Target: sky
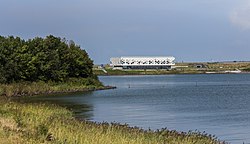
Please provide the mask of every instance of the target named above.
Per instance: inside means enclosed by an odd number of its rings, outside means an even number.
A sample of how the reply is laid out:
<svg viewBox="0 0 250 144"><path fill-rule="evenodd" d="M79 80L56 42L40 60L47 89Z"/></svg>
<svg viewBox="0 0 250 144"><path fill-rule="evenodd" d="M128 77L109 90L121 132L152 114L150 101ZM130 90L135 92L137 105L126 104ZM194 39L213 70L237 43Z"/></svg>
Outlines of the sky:
<svg viewBox="0 0 250 144"><path fill-rule="evenodd" d="M174 56L177 62L195 62L204 61L208 62L223 61L250 61L250 0L0 0L0 35L5 36L14 35L26 39L37 37L44 37L51 34L60 37L73 41L87 51L96 64L104 64L109 63L110 57L131 56Z"/></svg>

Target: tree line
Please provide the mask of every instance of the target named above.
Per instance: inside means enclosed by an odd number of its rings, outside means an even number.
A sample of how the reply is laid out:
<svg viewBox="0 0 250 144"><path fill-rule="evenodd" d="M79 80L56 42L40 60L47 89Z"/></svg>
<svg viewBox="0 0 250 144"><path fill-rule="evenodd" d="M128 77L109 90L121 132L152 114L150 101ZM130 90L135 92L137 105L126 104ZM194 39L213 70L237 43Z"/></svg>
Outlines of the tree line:
<svg viewBox="0 0 250 144"><path fill-rule="evenodd" d="M24 81L46 81L61 82L66 81L70 78L96 78L92 71L93 61L89 57L86 51L82 49L72 41L67 41L66 39L53 36L54 35L50 35L44 38L37 37L33 39L25 40L18 37L10 36L6 37L0 36L0 83L10 83Z"/></svg>

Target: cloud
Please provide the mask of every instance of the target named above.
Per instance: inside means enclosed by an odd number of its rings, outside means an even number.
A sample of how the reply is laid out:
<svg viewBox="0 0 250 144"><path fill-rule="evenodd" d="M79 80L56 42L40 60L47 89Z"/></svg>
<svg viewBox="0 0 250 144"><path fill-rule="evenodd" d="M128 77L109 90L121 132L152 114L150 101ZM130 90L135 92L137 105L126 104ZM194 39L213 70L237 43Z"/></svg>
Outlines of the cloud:
<svg viewBox="0 0 250 144"><path fill-rule="evenodd" d="M233 11L230 16L230 19L233 25L237 26L244 30L250 30L250 3L249 1L245 1L243 6L242 4L242 6L235 9Z"/></svg>

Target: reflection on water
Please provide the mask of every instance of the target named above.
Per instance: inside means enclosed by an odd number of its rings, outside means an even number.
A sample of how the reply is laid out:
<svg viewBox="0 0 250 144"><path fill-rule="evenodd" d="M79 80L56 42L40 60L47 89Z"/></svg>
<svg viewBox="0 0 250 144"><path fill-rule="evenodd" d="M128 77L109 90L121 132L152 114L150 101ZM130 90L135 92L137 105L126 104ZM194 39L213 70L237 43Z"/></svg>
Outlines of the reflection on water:
<svg viewBox="0 0 250 144"><path fill-rule="evenodd" d="M57 96L42 96L27 98L23 100L33 102L39 102L44 101L58 104L72 109L77 117L100 122L102 121L127 123L133 126L138 126L147 129L147 128L156 129L166 127L170 129L175 129L179 131L199 130L200 132L206 131L207 133L214 134L220 139L228 141L232 143L245 143L250 142L250 74L216 74L208 75L204 74L200 75L175 75L153 76L117 76L99 77L107 85L112 85L117 86L117 89L89 92L74 94L69 94Z"/></svg>

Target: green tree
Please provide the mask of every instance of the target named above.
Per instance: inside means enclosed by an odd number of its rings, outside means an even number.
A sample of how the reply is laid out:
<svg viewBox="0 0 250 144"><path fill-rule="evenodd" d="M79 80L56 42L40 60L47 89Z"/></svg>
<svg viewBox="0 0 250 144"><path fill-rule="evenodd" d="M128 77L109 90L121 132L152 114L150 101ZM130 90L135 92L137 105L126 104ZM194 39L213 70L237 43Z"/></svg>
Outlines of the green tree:
<svg viewBox="0 0 250 144"><path fill-rule="evenodd" d="M8 36L10 37L4 37L0 36L0 83L7 83L23 81L56 81L54 82L66 81L71 78L96 78L92 72L93 62L89 57L86 51L82 49L72 41L68 42L64 39L50 35L45 38L41 38L37 37L26 41L21 39L18 37Z"/></svg>

